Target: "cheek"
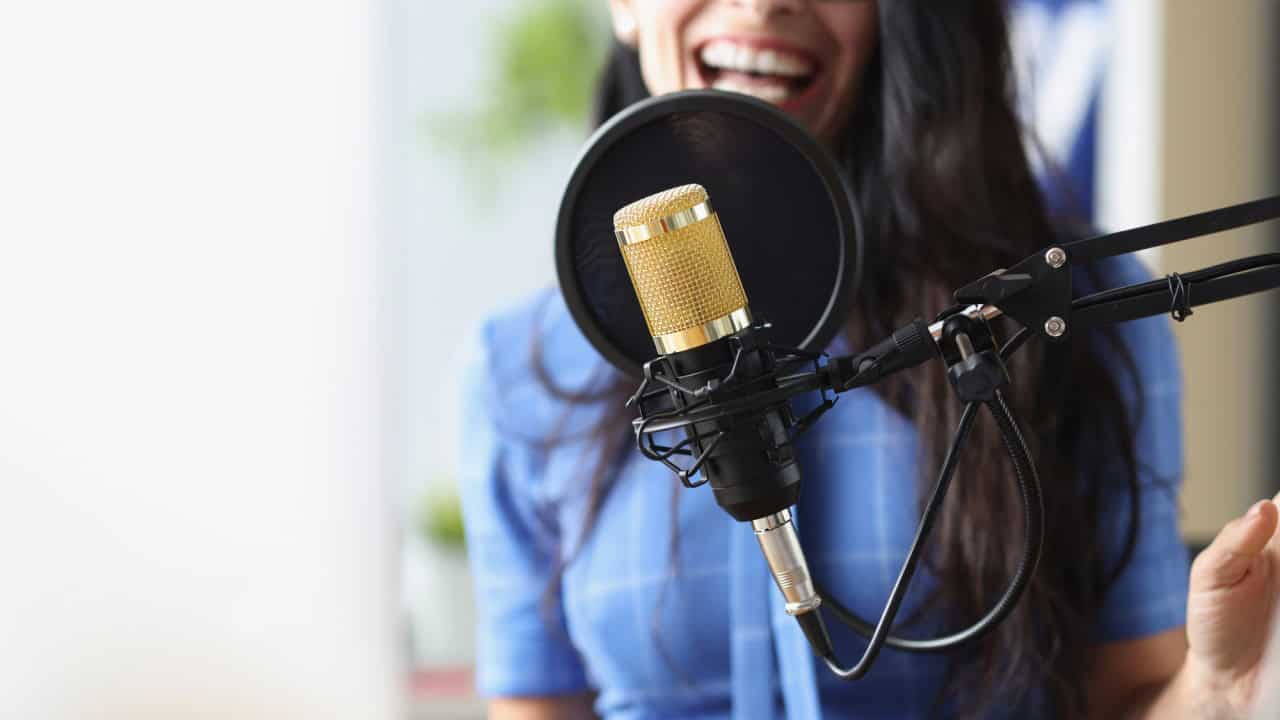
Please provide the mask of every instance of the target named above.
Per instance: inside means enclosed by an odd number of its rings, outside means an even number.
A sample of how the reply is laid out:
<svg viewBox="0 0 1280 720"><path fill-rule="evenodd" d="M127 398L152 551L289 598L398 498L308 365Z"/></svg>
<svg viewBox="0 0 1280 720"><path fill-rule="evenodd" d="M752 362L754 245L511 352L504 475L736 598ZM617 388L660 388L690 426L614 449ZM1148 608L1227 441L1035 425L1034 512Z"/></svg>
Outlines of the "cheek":
<svg viewBox="0 0 1280 720"><path fill-rule="evenodd" d="M846 82L855 81L861 77L878 40L878 26L877 3L870 0L860 2L842 3L822 3L817 6L823 26L837 50L838 66L835 70Z"/></svg>
<svg viewBox="0 0 1280 720"><path fill-rule="evenodd" d="M686 85L686 65L689 54L685 39L690 25L707 4L706 0L636 0L633 6L637 17L638 37L638 47L644 80L650 92L656 95L684 89Z"/></svg>

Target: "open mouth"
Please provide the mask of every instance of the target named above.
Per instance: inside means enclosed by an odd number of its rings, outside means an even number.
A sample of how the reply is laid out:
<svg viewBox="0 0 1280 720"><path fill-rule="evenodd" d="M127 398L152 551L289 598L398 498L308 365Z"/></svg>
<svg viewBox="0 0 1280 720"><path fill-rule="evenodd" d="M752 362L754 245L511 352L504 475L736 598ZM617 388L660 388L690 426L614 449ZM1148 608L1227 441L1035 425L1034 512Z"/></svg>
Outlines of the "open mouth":
<svg viewBox="0 0 1280 720"><path fill-rule="evenodd" d="M819 70L817 62L805 54L775 47L761 47L725 39L717 39L705 43L696 54L703 82L708 87L747 94L780 106L803 95L813 84Z"/></svg>

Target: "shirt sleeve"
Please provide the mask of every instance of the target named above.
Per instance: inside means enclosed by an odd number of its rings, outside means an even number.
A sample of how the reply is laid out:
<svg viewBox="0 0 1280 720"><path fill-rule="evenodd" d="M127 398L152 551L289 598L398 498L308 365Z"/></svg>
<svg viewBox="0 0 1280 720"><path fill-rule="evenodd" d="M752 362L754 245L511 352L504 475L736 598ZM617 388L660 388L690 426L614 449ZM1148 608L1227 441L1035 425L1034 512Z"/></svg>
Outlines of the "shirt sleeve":
<svg viewBox="0 0 1280 720"><path fill-rule="evenodd" d="M502 408L491 388L504 381L496 376L489 348L493 325L487 325L472 344L471 360L463 373L460 480L468 553L475 587L478 618L476 685L480 694L488 696L555 695L582 691L590 687L579 656L570 642L558 593L549 594L559 546L557 530L536 504L540 462L537 445L503 431L502 427L519 421Z"/></svg>
<svg viewBox="0 0 1280 720"><path fill-rule="evenodd" d="M1105 596L1097 629L1097 642L1112 642L1148 636L1184 625L1189 576L1189 556L1179 528L1179 493L1183 472L1181 373L1169 319L1163 316L1128 322L1116 327L1132 359L1137 374L1120 371L1118 361L1109 362L1134 426L1134 450L1138 483L1135 543L1128 561ZM1104 560L1111 569L1122 560L1131 522L1133 497L1114 463L1104 463L1100 479L1100 529ZM1125 284L1149 279L1144 272L1120 279Z"/></svg>

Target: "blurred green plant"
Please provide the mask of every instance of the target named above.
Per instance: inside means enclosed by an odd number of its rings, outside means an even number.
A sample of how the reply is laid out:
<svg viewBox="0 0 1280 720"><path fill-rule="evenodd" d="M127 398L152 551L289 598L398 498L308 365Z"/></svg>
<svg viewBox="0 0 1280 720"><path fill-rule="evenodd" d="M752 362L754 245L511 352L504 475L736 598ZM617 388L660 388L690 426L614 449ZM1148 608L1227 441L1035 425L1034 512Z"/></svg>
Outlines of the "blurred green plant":
<svg viewBox="0 0 1280 720"><path fill-rule="evenodd" d="M462 510L459 496L454 489L433 491L425 496L422 503L419 518L419 528L423 537L432 542L443 547L458 549L465 549L465 539Z"/></svg>
<svg viewBox="0 0 1280 720"><path fill-rule="evenodd" d="M488 77L476 88L475 96L484 99L479 106L426 117L425 126L428 137L450 150L465 156L469 170L479 174L479 179L494 181L499 169L550 133L566 127L585 127L595 80L601 64L609 35L599 3L588 0L524 0L513 4L513 12L495 26Z"/></svg>

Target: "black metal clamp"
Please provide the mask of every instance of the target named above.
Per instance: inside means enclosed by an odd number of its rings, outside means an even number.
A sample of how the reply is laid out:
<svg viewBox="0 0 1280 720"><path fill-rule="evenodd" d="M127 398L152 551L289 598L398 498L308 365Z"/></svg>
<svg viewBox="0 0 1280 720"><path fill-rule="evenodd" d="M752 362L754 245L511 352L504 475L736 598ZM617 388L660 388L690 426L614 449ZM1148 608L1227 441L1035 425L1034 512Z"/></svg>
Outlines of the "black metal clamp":
<svg viewBox="0 0 1280 720"><path fill-rule="evenodd" d="M947 370L947 377L960 400L966 403L994 401L997 391L1009 385L1009 375L996 346L990 326L985 320L972 318L963 314L954 314L944 322L941 341L939 345Z"/></svg>
<svg viewBox="0 0 1280 720"><path fill-rule="evenodd" d="M1073 300L1071 266L1204 236L1280 217L1280 195L1123 231L1081 239L1050 248L1025 259L1006 270L995 271L955 292L957 303L994 306L1026 328L1054 342L1064 341L1081 329L1167 313L1180 322L1192 314L1192 307L1280 287L1280 254L1275 253L1252 256L1185 273L1175 273L1148 282L1104 290Z"/></svg>

